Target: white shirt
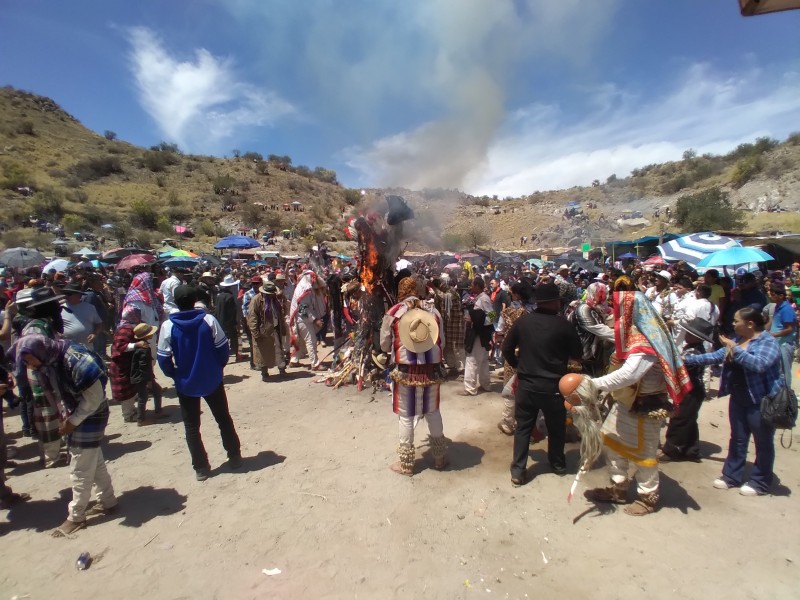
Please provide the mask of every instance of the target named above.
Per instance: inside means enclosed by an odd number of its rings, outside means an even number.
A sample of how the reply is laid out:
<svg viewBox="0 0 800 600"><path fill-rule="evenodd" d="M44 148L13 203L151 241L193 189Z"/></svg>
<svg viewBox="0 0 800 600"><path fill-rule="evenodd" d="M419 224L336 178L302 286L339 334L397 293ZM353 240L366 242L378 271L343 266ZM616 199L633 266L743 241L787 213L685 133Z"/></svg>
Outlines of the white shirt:
<svg viewBox="0 0 800 600"><path fill-rule="evenodd" d="M662 318L668 318L672 313L673 308L678 300L677 296L674 292L670 292L662 297L661 293L653 286L645 292L646 297L650 300L653 306Z"/></svg>
<svg viewBox="0 0 800 600"><path fill-rule="evenodd" d="M170 277L163 281L159 289L162 295L164 301L163 303L164 309L167 314L172 314L180 311L174 301L174 290L181 284L181 280L176 275L171 275Z"/></svg>

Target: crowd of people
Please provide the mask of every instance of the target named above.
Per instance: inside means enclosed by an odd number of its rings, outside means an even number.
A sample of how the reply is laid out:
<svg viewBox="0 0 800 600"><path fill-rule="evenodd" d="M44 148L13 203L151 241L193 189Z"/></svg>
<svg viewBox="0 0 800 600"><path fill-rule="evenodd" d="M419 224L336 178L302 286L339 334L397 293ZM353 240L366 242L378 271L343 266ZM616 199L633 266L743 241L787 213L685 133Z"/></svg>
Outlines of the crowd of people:
<svg viewBox="0 0 800 600"><path fill-rule="evenodd" d="M385 375L399 423L398 461L390 467L408 477L415 471L414 425L417 418L427 420L435 469L447 468L447 448L440 408L440 386L449 379L463 380L462 396L492 392L492 369L501 370L503 407L497 429L514 438L511 471L512 485L525 485L529 444L547 435L549 465L555 474L567 473L564 445L572 433L596 456L602 447L608 458L611 486L586 492L593 501L626 503L631 466L637 482L637 499L625 508L631 515L651 514L658 506L658 461L701 459L697 417L710 391L711 372L720 377L719 395L730 395L730 446L717 489L737 487L742 495L767 494L773 478L774 430L758 416L761 398L790 383L797 336L797 303L800 292L800 264L772 273L737 272L734 279L711 269L700 276L685 262L649 269L636 261L600 266L593 271L489 264L481 268L465 262L456 276L429 263L399 260L393 275L396 286L385 299L385 315L374 335L372 361ZM290 368L329 369L321 350L331 344L333 356L359 325L366 293L355 268L306 260L254 267L233 260L190 270L141 266L125 272L76 267L65 273L7 272L0 279L1 339L8 373L0 382L0 389L11 406L18 405L23 435L38 440L43 468L69 465L73 494L66 520L56 531L67 536L86 525L87 514L116 512L117 500L101 449L111 405L119 405L122 421L146 426L162 417L162 392L153 365L175 382L191 463L198 480L208 479L211 467L200 433L201 397L216 420L231 470L242 466L240 445L221 379L230 359L249 363L265 383L291 378ZM559 388L560 379L571 372L584 374L578 391L565 399ZM748 477L744 472L749 437L756 442L756 464ZM27 499L6 486L2 478L3 506ZM587 414L611 405L603 423L593 429ZM668 419L664 444L659 432ZM90 507L93 485L97 501Z"/></svg>

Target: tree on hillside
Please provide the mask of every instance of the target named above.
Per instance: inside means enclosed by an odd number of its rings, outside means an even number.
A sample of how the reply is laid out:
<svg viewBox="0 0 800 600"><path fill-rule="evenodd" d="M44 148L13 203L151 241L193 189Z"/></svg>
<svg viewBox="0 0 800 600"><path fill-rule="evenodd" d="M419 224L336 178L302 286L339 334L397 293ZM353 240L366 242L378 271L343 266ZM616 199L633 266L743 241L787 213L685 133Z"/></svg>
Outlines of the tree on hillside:
<svg viewBox="0 0 800 600"><path fill-rule="evenodd" d="M745 225L744 211L737 209L731 204L728 193L716 186L695 194L681 196L677 201L675 214L677 223L684 231L690 232L740 229Z"/></svg>
<svg viewBox="0 0 800 600"><path fill-rule="evenodd" d="M351 206L355 206L359 204L362 200L362 196L360 190L354 189L346 189L344 193L345 200L347 204Z"/></svg>
<svg viewBox="0 0 800 600"><path fill-rule="evenodd" d="M105 129L104 134L105 139L110 140L108 141L113 141L117 139L117 135L116 132L110 130L106 130Z"/></svg>
<svg viewBox="0 0 800 600"><path fill-rule="evenodd" d="M489 235L485 230L477 226L473 226L464 233L464 241L466 242L470 249L475 249L489 242Z"/></svg>

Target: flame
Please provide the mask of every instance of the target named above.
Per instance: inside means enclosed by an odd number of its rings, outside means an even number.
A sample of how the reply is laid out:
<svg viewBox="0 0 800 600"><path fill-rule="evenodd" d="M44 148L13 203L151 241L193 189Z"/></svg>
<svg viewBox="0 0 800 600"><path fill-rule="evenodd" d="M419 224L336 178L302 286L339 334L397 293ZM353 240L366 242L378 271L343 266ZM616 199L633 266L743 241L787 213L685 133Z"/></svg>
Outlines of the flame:
<svg viewBox="0 0 800 600"><path fill-rule="evenodd" d="M362 261L359 272L362 283L368 293L372 293L376 285L380 282L381 276L378 268L380 260L379 254L373 236L365 236L364 243L364 250L362 254Z"/></svg>

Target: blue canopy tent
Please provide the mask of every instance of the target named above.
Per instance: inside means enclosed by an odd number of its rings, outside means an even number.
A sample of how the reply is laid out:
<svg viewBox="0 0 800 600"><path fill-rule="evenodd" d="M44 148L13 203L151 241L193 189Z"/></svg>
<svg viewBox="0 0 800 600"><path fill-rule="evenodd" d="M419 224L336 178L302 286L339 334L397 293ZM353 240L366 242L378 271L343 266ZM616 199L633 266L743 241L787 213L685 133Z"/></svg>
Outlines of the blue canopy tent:
<svg viewBox="0 0 800 600"><path fill-rule="evenodd" d="M613 260L617 260L621 254L629 253L633 253L641 257L647 257L654 253L658 244L667 242L675 239L679 237L677 234L665 233L660 236L646 236L630 241L615 241L607 242L605 245L607 255Z"/></svg>

